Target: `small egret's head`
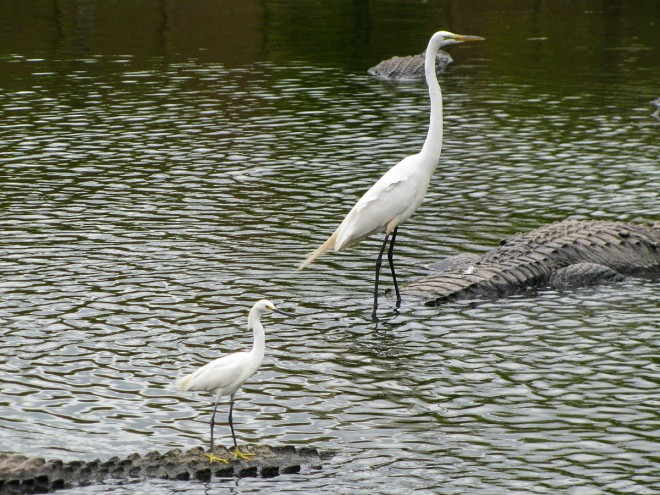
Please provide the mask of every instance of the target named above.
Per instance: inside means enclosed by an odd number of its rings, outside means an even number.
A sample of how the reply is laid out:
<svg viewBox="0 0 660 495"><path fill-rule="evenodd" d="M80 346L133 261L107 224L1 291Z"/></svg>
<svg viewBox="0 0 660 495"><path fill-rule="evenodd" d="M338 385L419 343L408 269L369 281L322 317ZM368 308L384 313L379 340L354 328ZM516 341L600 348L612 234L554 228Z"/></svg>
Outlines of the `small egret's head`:
<svg viewBox="0 0 660 495"><path fill-rule="evenodd" d="M294 316L294 315L287 313L276 308L276 306L269 300L264 299L259 301L254 305L254 309L256 309L261 315L269 311L270 311L288 316Z"/></svg>
<svg viewBox="0 0 660 495"><path fill-rule="evenodd" d="M265 299L260 301L256 304L262 305L264 312L267 311L271 311L276 309L276 306L270 301Z"/></svg>
<svg viewBox="0 0 660 495"><path fill-rule="evenodd" d="M446 31L438 31L433 35L432 39L439 43L438 45L439 47L448 45L470 41L476 41L485 40L485 38L478 36L465 35L457 34Z"/></svg>

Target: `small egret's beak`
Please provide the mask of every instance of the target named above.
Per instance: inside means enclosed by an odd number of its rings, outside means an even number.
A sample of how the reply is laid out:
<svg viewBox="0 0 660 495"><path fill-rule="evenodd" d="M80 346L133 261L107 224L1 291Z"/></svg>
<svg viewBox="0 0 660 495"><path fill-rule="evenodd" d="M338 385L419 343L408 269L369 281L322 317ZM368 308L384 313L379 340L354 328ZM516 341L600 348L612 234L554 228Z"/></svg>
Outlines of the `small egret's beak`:
<svg viewBox="0 0 660 495"><path fill-rule="evenodd" d="M289 313L283 311L275 308L273 308L272 311L276 313L291 317L295 317L296 315Z"/></svg>
<svg viewBox="0 0 660 495"><path fill-rule="evenodd" d="M457 42L478 41L485 40L485 38L479 36L465 35L456 34L454 40Z"/></svg>

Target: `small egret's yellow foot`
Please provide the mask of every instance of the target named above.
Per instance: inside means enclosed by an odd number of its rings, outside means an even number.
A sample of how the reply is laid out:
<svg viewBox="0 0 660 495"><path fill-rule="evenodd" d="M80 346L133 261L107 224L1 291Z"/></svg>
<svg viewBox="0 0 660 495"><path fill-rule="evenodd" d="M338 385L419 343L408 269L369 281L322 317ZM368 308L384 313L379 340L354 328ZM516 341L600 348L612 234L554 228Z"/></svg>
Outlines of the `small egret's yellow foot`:
<svg viewBox="0 0 660 495"><path fill-rule="evenodd" d="M244 453L239 450L237 446L233 452L233 454L235 459L242 459L248 461L252 459L256 454Z"/></svg>
<svg viewBox="0 0 660 495"><path fill-rule="evenodd" d="M221 462L228 465L229 461L227 459L220 457L217 456L212 453L205 453L204 456L208 458L210 463L216 462Z"/></svg>

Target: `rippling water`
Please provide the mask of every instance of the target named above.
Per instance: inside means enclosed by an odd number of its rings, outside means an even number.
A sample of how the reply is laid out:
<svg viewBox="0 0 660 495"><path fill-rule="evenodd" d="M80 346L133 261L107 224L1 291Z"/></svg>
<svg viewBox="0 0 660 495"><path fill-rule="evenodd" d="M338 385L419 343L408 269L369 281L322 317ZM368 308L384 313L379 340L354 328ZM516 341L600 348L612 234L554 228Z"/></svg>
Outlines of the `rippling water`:
<svg viewBox="0 0 660 495"><path fill-rule="evenodd" d="M207 444L211 397L177 392L174 379L216 356L251 345L251 334L245 330L247 311L256 299L267 296L298 318L267 318L268 349L265 364L236 397L236 424L241 443L309 445L338 452L321 472L218 483L240 493L654 493L658 486L658 284L645 279L560 293L552 291L479 304L457 303L435 309L406 305L396 314L390 299L383 299L379 326L369 322L373 262L378 238L344 253L327 255L305 272L293 271L298 262L329 235L357 198L390 164L421 147L429 114L424 86L385 84L358 73L297 63L256 63L233 69L192 59L181 63L154 62L148 71L128 56L58 60L30 59L16 55L2 64L27 75L21 90L0 92L0 145L2 222L0 300L2 392L0 410L3 451L70 459L84 459ZM608 94L607 80L584 91L532 81L524 88L494 73L475 47L472 60L452 69L442 81L446 99L445 149L425 204L399 234L398 265L403 279L424 273L427 265L449 254L489 249L503 236L569 217L647 222L658 218L657 129L647 104L634 95ZM200 493L203 484L154 481L122 488L111 484L77 489L74 493ZM221 425L217 436L229 442L228 429Z"/></svg>

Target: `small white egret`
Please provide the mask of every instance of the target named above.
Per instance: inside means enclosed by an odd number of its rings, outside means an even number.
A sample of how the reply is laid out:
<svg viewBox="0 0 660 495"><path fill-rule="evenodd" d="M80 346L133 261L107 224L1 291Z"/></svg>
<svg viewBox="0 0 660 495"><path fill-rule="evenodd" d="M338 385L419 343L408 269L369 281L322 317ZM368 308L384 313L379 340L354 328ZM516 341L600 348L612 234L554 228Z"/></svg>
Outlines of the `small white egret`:
<svg viewBox="0 0 660 495"><path fill-rule="evenodd" d="M405 158L386 172L361 198L355 205L332 235L300 265L299 269L304 268L319 256L329 250L341 251L375 233L385 232L385 237L376 262L374 300L372 318L376 320L380 269L385 248L391 235L388 258L397 299L397 307L400 307L401 300L393 262L393 252L398 226L407 220L421 204L425 196L432 175L438 163L442 147L443 129L443 118L442 95L436 74L435 65L436 54L441 47L462 42L484 40L478 36L460 35L445 31L437 31L431 38L425 53L425 76L431 102L430 123L426 139L420 152Z"/></svg>
<svg viewBox="0 0 660 495"><path fill-rule="evenodd" d="M249 352L238 352L216 359L179 380L177 385L181 391L207 391L215 394L215 404L210 424L211 436L211 447L209 453L204 455L208 457L211 462L216 461L227 463L228 461L213 454L213 445L215 417L217 407L220 397L230 395L230 404L228 420L234 444L234 458L241 458L247 460L254 454L246 454L241 452L238 447L234 430L232 413L235 394L248 378L255 373L263 361L265 350L265 332L259 318L265 313L270 311L289 316L294 316L277 309L273 303L264 299L254 304L248 316L248 330L253 328L254 338L253 349Z"/></svg>

